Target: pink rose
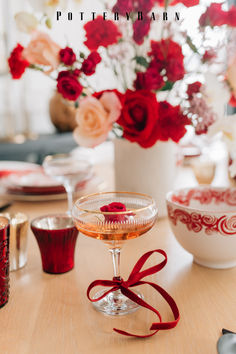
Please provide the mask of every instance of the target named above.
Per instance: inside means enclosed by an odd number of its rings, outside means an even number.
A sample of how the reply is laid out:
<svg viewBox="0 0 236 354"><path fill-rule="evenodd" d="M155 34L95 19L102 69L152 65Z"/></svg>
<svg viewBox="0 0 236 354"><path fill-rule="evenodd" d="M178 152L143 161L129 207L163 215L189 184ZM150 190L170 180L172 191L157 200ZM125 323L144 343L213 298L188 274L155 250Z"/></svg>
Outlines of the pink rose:
<svg viewBox="0 0 236 354"><path fill-rule="evenodd" d="M236 95L236 55L230 62L228 66L228 68L226 74L226 78L229 83L230 87L231 87L232 93L235 97Z"/></svg>
<svg viewBox="0 0 236 354"><path fill-rule="evenodd" d="M48 66L49 68L48 73L54 70L58 67L60 61L59 56L59 52L61 48L45 33L37 31L33 33L32 38L28 46L24 49L23 54L24 58L31 64Z"/></svg>
<svg viewBox="0 0 236 354"><path fill-rule="evenodd" d="M74 131L74 137L77 142L81 145L87 147L94 147L105 141L108 135L112 128L113 123L119 118L122 107L121 103L118 97L115 92L109 91L104 91L98 98L91 96L85 98L79 103L79 107L76 115L76 119L78 126Z"/></svg>

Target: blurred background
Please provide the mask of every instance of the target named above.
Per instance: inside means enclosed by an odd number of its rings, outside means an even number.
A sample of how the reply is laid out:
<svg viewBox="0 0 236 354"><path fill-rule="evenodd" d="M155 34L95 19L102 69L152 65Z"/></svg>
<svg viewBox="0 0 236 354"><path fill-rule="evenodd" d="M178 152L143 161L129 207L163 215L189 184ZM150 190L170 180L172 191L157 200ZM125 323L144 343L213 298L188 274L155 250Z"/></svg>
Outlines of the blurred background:
<svg viewBox="0 0 236 354"><path fill-rule="evenodd" d="M50 101L55 91L55 83L46 76L41 73L30 70L25 73L21 80L12 80L8 72L7 57L17 42L24 43L28 43L29 36L17 30L14 18L15 14L20 11L35 11L37 14L37 8L42 1L38 0L0 0L0 111L0 160L25 160L40 163L45 155L49 153L62 152L68 152L76 145L70 132L71 127L58 127L53 124L49 113ZM62 14L60 21L56 21L55 10L48 14L53 27L49 31L51 37L62 47L68 44L74 48L81 48L86 54L86 49L82 42L84 37L83 28L84 23L88 21L91 11L101 12L104 8L104 3L100 0L73 0L69 1L64 0ZM188 9L188 16L185 20L184 25L189 33L197 35L198 19L204 8L212 2L209 0L204 0L200 5ZM102 72L93 78L93 85L98 90L102 87L104 82L103 77L104 66L100 65L98 69ZM68 22L67 17L68 10L73 13L73 20ZM80 21L79 12L84 10L85 14L84 21ZM106 74L106 81L107 87L111 87L110 78ZM185 8L183 8L180 16L185 17ZM234 0L229 0L230 4L234 3Z"/></svg>

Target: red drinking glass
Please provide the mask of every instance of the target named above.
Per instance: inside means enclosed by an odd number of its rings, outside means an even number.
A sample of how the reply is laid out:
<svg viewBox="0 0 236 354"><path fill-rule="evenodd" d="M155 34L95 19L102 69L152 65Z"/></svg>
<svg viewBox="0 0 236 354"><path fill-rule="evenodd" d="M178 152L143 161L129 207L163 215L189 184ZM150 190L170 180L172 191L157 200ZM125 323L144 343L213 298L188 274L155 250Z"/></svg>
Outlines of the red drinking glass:
<svg viewBox="0 0 236 354"><path fill-rule="evenodd" d="M9 221L6 217L0 216L0 308L4 306L8 301L9 293Z"/></svg>
<svg viewBox="0 0 236 354"><path fill-rule="evenodd" d="M74 254L78 231L74 225L73 219L69 215L65 214L57 214L55 215L48 215L39 217L35 219L31 222L31 228L35 236L40 250L43 270L44 272L56 274L68 272L69 270L73 269L74 265Z"/></svg>

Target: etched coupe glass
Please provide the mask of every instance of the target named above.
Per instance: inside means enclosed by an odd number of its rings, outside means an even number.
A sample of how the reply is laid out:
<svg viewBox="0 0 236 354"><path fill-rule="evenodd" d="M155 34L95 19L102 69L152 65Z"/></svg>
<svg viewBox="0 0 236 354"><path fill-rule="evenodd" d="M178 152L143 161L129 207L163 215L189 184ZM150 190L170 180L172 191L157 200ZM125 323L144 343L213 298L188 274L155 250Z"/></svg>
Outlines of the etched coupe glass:
<svg viewBox="0 0 236 354"><path fill-rule="evenodd" d="M123 192L107 192L103 193L98 193L83 197L76 201L72 211L72 215L75 221L76 226L80 232L87 236L103 241L108 247L112 257L113 266L115 279L121 279L120 274L120 252L124 241L138 237L150 230L154 224L157 216L157 209L154 200L150 197L143 194ZM139 305L135 303L122 294L119 289L109 294L102 299L93 303L97 310L110 315L121 315L130 313L138 309ZM117 212L110 211L106 212L101 210L105 206L111 205L115 203L125 205L126 210ZM107 291L107 288L95 294L94 298L98 298ZM139 292L136 292L139 297L144 298Z"/></svg>

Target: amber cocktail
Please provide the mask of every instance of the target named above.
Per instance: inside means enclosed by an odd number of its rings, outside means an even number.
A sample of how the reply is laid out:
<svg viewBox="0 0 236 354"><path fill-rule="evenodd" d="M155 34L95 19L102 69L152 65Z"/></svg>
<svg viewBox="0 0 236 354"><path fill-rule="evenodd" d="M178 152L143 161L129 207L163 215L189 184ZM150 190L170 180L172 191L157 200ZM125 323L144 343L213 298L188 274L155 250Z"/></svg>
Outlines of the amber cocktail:
<svg viewBox="0 0 236 354"><path fill-rule="evenodd" d="M108 192L94 194L78 199L74 205L72 213L76 226L80 232L87 236L104 241L108 246L112 256L114 272L114 278L120 279L120 253L121 247L124 241L138 237L150 230L155 222L157 215L157 209L154 200L150 197L143 194L123 192ZM118 290L109 294L101 300L93 303L98 310L107 314L114 315L120 315L132 312L139 308L139 306L126 297ZM107 289L95 294L95 298L100 297ZM119 209L109 208L113 205L118 205ZM143 296L137 292L140 297Z"/></svg>

